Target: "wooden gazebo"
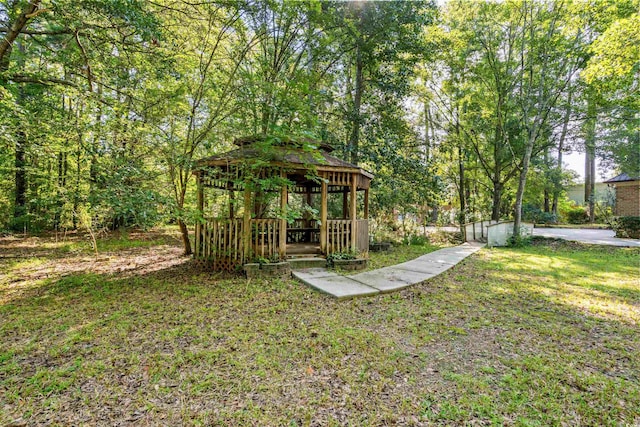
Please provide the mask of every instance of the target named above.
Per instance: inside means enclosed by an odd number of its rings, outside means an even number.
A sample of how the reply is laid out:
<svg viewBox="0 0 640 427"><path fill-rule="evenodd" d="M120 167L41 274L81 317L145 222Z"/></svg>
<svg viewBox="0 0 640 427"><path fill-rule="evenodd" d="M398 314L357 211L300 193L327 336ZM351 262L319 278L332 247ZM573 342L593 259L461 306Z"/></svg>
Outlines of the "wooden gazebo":
<svg viewBox="0 0 640 427"><path fill-rule="evenodd" d="M202 216L195 229L195 258L215 270L231 270L243 264L257 259L282 260L292 256L318 255L323 256L338 252L368 252L368 207L370 183L373 175L359 167L330 155L333 147L310 139L275 138L266 136L251 136L235 139L238 149L196 161L196 171L198 194L197 204ZM306 209L299 217L292 216L293 210L289 208L291 193L296 194ZM333 209L334 215L329 215L329 194L342 194L342 209ZM358 218L358 191L363 192L360 204L360 218ZM210 203L215 196L217 203Z"/></svg>

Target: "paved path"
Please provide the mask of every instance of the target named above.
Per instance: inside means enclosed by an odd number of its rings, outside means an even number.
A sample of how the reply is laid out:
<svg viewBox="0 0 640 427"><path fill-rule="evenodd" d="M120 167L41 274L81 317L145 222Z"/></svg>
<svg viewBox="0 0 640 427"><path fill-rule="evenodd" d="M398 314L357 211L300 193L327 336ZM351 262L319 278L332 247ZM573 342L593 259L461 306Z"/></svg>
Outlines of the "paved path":
<svg viewBox="0 0 640 427"><path fill-rule="evenodd" d="M484 244L472 242L455 247L447 248L432 252L410 261L392 266L348 276L344 276L323 268L316 268L294 271L293 275L306 284L323 292L340 299L352 298L358 296L365 296L394 291L425 281L451 268L470 255L478 251Z"/></svg>
<svg viewBox="0 0 640 427"><path fill-rule="evenodd" d="M534 236L557 238L585 243L617 246L640 247L640 240L634 239L623 239L614 237L615 233L611 230L591 229L576 229L554 228L536 228L532 231Z"/></svg>

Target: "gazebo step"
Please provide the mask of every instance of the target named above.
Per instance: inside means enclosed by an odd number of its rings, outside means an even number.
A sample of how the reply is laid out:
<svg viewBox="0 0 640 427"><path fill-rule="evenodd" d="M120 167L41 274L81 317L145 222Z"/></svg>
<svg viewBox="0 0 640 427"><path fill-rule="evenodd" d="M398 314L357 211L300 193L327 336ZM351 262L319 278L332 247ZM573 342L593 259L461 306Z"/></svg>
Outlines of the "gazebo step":
<svg viewBox="0 0 640 427"><path fill-rule="evenodd" d="M303 258L292 258L288 260L292 270L297 270L311 268L327 268L327 261L325 258L313 257L305 257Z"/></svg>

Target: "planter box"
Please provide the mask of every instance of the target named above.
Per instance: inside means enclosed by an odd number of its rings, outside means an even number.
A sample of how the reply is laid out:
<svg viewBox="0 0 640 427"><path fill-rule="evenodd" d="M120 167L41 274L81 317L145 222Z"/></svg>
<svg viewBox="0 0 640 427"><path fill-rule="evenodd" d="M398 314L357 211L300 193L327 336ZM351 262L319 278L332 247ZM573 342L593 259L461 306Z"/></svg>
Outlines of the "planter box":
<svg viewBox="0 0 640 427"><path fill-rule="evenodd" d="M285 279L291 277L291 268L289 262L279 262L277 263L267 263L263 264L255 263L249 263L244 265L243 268L245 274L248 279L259 278L280 278Z"/></svg>
<svg viewBox="0 0 640 427"><path fill-rule="evenodd" d="M391 248L391 243L389 242L378 242L374 243L369 244L369 250L372 252L376 252L389 251Z"/></svg>
<svg viewBox="0 0 640 427"><path fill-rule="evenodd" d="M352 271L365 269L367 266L368 260L363 258L357 258L359 259L343 260L333 260L333 264L335 268L338 268L344 270Z"/></svg>

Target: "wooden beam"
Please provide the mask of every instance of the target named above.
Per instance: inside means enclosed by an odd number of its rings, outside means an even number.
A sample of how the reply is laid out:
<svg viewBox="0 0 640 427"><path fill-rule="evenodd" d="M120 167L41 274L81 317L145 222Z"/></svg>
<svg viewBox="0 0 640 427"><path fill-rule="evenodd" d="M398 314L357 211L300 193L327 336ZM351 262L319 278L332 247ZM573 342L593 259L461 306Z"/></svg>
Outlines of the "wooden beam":
<svg viewBox="0 0 640 427"><path fill-rule="evenodd" d="M328 203L327 182L324 180L324 176L321 176L322 181L321 188L321 199L320 216L321 220L320 235L320 242L321 250L322 254L327 254L327 226L328 212L327 214Z"/></svg>
<svg viewBox="0 0 640 427"><path fill-rule="evenodd" d="M250 227L251 223L251 192L248 184L245 184L244 197L243 227L242 233L243 237L243 241L242 262L244 263L248 259L250 251L251 237L251 231Z"/></svg>
<svg viewBox="0 0 640 427"><path fill-rule="evenodd" d="M368 188L364 190L364 219L368 219L369 217L369 190Z"/></svg>
<svg viewBox="0 0 640 427"><path fill-rule="evenodd" d="M357 176L355 173L351 175L350 207L351 231L351 249L355 252L357 249L357 233L356 226L357 228L356 211L356 207L357 193L356 195L357 187Z"/></svg>
<svg viewBox="0 0 640 427"><path fill-rule="evenodd" d="M347 219L349 211L348 212L347 195L347 189L346 186L342 193L343 197L342 215L343 219Z"/></svg>
<svg viewBox="0 0 640 427"><path fill-rule="evenodd" d="M229 217L230 219L234 219L235 215L235 193L231 188L229 191Z"/></svg>
<svg viewBox="0 0 640 427"><path fill-rule="evenodd" d="M311 185L307 185L306 191L306 202L307 206L312 207L312 189ZM311 228L311 225L312 217L309 211L307 209L305 212L305 227L310 228Z"/></svg>
<svg viewBox="0 0 640 427"><path fill-rule="evenodd" d="M201 174L197 174L197 206L200 213L200 216L204 216L203 210L204 206L204 198L202 181ZM201 244L202 225L200 221L197 220L195 230L195 257L198 258Z"/></svg>
<svg viewBox="0 0 640 427"><path fill-rule="evenodd" d="M287 225L286 216L288 200L288 191L287 184L283 183L281 188L280 203L281 216L280 223L279 237L278 250L280 259L285 259L286 255L286 247ZM281 172L281 177L286 180L286 173Z"/></svg>

